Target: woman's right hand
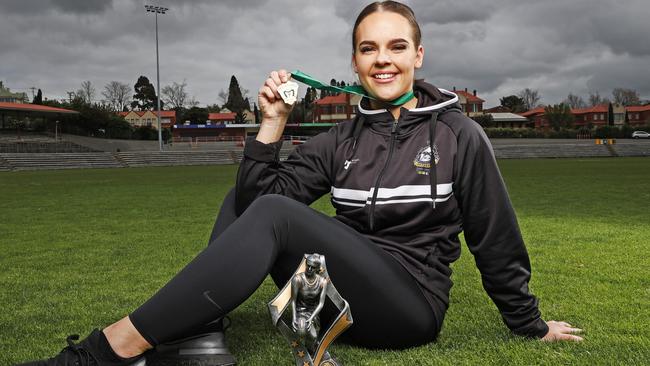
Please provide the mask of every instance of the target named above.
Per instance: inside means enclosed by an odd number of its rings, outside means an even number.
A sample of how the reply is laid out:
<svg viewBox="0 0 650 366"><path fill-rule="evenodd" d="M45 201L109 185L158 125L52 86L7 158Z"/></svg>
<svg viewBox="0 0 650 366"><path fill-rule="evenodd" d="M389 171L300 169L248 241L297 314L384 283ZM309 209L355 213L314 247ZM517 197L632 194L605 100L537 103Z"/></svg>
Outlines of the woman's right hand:
<svg viewBox="0 0 650 366"><path fill-rule="evenodd" d="M269 75L264 84L259 90L258 95L258 105L259 105L262 117L262 124L283 128L293 107L294 106L286 104L280 96L276 88L289 80L291 75L286 70L282 69L277 71L272 71Z"/></svg>

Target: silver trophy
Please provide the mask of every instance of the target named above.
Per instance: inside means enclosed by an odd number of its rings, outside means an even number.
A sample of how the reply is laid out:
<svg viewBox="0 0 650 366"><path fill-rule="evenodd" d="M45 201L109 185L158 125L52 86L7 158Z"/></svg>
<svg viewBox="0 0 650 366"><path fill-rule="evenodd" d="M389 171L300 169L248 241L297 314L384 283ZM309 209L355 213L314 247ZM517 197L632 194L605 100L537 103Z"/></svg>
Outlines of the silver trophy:
<svg viewBox="0 0 650 366"><path fill-rule="evenodd" d="M326 351L330 344L353 323L349 305L340 295L331 282L326 268L324 255L316 254L306 254L291 279L268 305L273 323L284 337L288 340L297 366L334 366L341 365ZM319 338L321 327L319 314L325 303L327 297L338 308L339 313L335 320ZM282 316L291 304L291 326L287 325Z"/></svg>

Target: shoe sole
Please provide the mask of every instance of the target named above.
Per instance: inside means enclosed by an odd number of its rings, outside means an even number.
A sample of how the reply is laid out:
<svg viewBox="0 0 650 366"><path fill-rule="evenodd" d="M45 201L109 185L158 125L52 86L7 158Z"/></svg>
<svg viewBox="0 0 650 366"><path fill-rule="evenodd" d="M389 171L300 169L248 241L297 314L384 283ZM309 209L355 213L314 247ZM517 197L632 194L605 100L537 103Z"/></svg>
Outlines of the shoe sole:
<svg viewBox="0 0 650 366"><path fill-rule="evenodd" d="M217 355L195 356L175 356L155 358L147 358L146 366L232 366L237 364L235 359L229 355Z"/></svg>

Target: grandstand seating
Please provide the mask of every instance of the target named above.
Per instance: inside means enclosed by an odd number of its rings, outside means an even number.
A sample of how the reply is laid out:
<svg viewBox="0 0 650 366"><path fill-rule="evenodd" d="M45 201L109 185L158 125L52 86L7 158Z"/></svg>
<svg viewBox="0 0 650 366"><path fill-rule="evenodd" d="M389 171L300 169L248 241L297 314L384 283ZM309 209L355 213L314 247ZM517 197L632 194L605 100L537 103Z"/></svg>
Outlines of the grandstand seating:
<svg viewBox="0 0 650 366"><path fill-rule="evenodd" d="M12 170L12 167L5 159L0 156L0 171L8 171Z"/></svg>
<svg viewBox="0 0 650 366"><path fill-rule="evenodd" d="M611 145L618 155L619 156L629 157L634 156L641 156L650 157L650 142L644 142L639 141L635 143L623 144L619 144Z"/></svg>
<svg viewBox="0 0 650 366"><path fill-rule="evenodd" d="M195 165L235 164L242 160L243 150L240 146L215 150L181 151L146 151L109 153L105 152L85 153L0 153L0 171L15 170L90 168L105 168L128 167ZM613 145L599 145L584 143L530 143L518 144L514 142L501 143L493 145L495 156L499 159L592 157L631 156L650 156L650 141L631 142L631 141ZM286 143L280 151L280 159L284 161L295 147Z"/></svg>
<svg viewBox="0 0 650 366"><path fill-rule="evenodd" d="M580 157L610 157L612 155L605 145L585 144L536 144L514 145L493 145L496 159L505 159L540 158L557 158Z"/></svg>
<svg viewBox="0 0 650 366"><path fill-rule="evenodd" d="M99 152L97 150L68 141L57 140L46 135L27 133L21 135L4 133L0 135L0 153L69 153L92 152Z"/></svg>
<svg viewBox="0 0 650 366"><path fill-rule="evenodd" d="M229 151L225 150L213 151L198 151L194 152L180 151L169 151L161 152L157 151L127 152L122 152L113 154L126 166L131 167L154 166L196 165L228 164L232 164L236 163Z"/></svg>
<svg viewBox="0 0 650 366"><path fill-rule="evenodd" d="M123 166L109 153L14 153L4 153L0 155L0 160L4 160L13 170L59 169L86 168L115 168Z"/></svg>

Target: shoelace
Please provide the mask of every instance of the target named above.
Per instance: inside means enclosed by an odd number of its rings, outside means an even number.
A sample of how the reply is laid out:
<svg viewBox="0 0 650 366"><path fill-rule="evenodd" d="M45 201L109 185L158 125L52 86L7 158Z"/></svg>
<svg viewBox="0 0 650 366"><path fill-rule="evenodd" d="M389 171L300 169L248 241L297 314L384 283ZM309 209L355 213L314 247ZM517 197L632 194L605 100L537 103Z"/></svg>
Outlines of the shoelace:
<svg viewBox="0 0 650 366"><path fill-rule="evenodd" d="M88 366L99 365L99 360L87 350L79 345L73 342L79 340L79 335L71 335L66 338L66 342L69 344L61 352L62 354L65 353L65 364L68 364L69 361L74 361L76 365L83 366Z"/></svg>

